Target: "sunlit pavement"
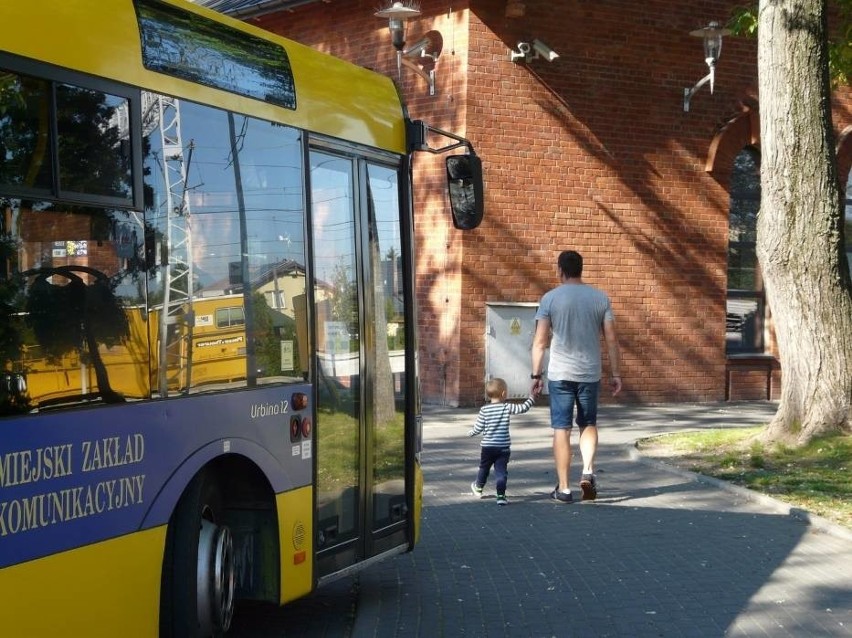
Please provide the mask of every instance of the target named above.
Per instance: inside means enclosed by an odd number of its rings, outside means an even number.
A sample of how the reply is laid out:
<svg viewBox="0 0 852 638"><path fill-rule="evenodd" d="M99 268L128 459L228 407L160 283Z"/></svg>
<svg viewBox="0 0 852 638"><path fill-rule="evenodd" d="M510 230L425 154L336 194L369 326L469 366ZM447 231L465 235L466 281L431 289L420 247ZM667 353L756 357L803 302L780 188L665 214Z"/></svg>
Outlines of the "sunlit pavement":
<svg viewBox="0 0 852 638"><path fill-rule="evenodd" d="M424 449L425 492L421 541L414 550L335 583L281 611L258 610L237 619L236 636L454 637L459 636L601 637L852 636L852 536L848 530L802 516L779 502L730 489L717 481L699 481L689 473L668 471L631 453L633 441L653 434L699 428L743 426L766 422L776 410L771 402L636 407L602 406L599 415L598 500L561 505L548 498L555 482L551 455L548 407L540 406L512 420L513 453L509 468L509 507L497 507L493 498L476 499L468 490L478 462L478 440L465 436L477 412L472 409L425 408ZM581 468L576 452L571 474L575 492Z"/></svg>

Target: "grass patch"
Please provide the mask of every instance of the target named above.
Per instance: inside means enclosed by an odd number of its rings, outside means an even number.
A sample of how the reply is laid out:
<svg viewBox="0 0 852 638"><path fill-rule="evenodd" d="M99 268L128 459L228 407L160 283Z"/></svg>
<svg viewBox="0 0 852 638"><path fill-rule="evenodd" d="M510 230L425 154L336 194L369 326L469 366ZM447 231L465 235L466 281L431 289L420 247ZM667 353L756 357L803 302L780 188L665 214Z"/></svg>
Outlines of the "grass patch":
<svg viewBox="0 0 852 638"><path fill-rule="evenodd" d="M713 430L665 435L643 439L636 444L643 456L655 458L680 468L710 476L775 497L785 502L852 529L852 435L835 435L814 440L806 447L794 448L783 445L766 446L754 439L763 428L757 427Z"/></svg>

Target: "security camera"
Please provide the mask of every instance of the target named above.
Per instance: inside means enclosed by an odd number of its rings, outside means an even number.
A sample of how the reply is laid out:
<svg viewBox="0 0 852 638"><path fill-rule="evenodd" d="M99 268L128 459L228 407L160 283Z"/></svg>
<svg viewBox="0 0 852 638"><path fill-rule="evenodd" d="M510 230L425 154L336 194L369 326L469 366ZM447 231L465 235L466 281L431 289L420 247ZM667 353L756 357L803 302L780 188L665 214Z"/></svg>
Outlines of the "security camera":
<svg viewBox="0 0 852 638"><path fill-rule="evenodd" d="M403 51L403 55L410 57L418 57L426 54L426 51L430 44L429 38L423 38L412 46L408 48Z"/></svg>
<svg viewBox="0 0 852 638"><path fill-rule="evenodd" d="M527 63L539 58L543 58L551 62L560 56L542 41L536 39L531 42L533 43L523 42L517 42L517 51L510 50L510 54L509 59L513 62L517 62L522 61Z"/></svg>
<svg viewBox="0 0 852 638"><path fill-rule="evenodd" d="M560 56L557 53L546 44L538 39L534 39L532 45L533 48L536 54L550 62L551 62ZM529 50L529 45L526 46Z"/></svg>
<svg viewBox="0 0 852 638"><path fill-rule="evenodd" d="M443 43L443 39L440 33L436 31L429 31L421 38L411 46L402 51L402 56L409 59L424 58L431 58L432 61L437 61L441 53Z"/></svg>
<svg viewBox="0 0 852 638"><path fill-rule="evenodd" d="M521 60L526 61L530 58L532 48L530 44L526 42L517 42L517 51L510 50L509 55L510 61L517 62Z"/></svg>

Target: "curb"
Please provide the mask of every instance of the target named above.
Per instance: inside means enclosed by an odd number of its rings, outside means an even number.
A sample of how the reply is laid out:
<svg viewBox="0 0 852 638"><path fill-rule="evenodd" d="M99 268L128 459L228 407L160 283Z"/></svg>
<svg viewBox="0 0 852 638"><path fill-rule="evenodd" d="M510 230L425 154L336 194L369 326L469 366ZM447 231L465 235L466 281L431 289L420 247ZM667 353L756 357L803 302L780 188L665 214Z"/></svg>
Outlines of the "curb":
<svg viewBox="0 0 852 638"><path fill-rule="evenodd" d="M626 449L631 460L675 474L694 481L712 486L738 495L749 500L756 502L776 512L804 522L816 531L824 533L852 542L852 530L798 507L794 506L772 497L728 482L698 473L682 469L658 460L645 457L639 452L634 443Z"/></svg>

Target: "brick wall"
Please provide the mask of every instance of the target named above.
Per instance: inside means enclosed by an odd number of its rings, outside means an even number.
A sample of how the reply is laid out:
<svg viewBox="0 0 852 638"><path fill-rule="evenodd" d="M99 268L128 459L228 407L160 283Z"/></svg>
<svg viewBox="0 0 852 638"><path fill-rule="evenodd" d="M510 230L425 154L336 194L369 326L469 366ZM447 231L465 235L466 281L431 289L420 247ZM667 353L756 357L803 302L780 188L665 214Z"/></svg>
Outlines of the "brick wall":
<svg viewBox="0 0 852 638"><path fill-rule="evenodd" d="M421 377L424 402L469 406L481 400L484 372L485 305L489 302L533 302L558 281L554 260L562 249L578 249L585 257L585 279L610 293L621 338L625 387L621 402L720 401L725 391L725 314L729 168L743 138L753 142L757 108L755 41L726 37L717 69L714 95L706 85L692 99L690 113L682 111L683 91L706 74L701 40L688 34L711 20L724 22L738 2L679 3L657 0L610 3L527 3L524 17L506 18L504 0L471 0L470 5L422 0L420 17L409 23L409 43L433 28L443 35L443 52L437 64L437 97L428 97L424 80L405 70L400 84L412 116L470 138L485 166L486 220L479 229L464 234L451 228L444 189L443 158L419 153L414 161ZM393 76L397 72L385 21L374 17L375 2L313 4L258 20L261 25L315 47ZM561 55L556 61L509 62L510 47L539 37ZM838 134L852 124L852 99L847 91L834 101ZM746 375L734 398L763 398L763 385Z"/></svg>

